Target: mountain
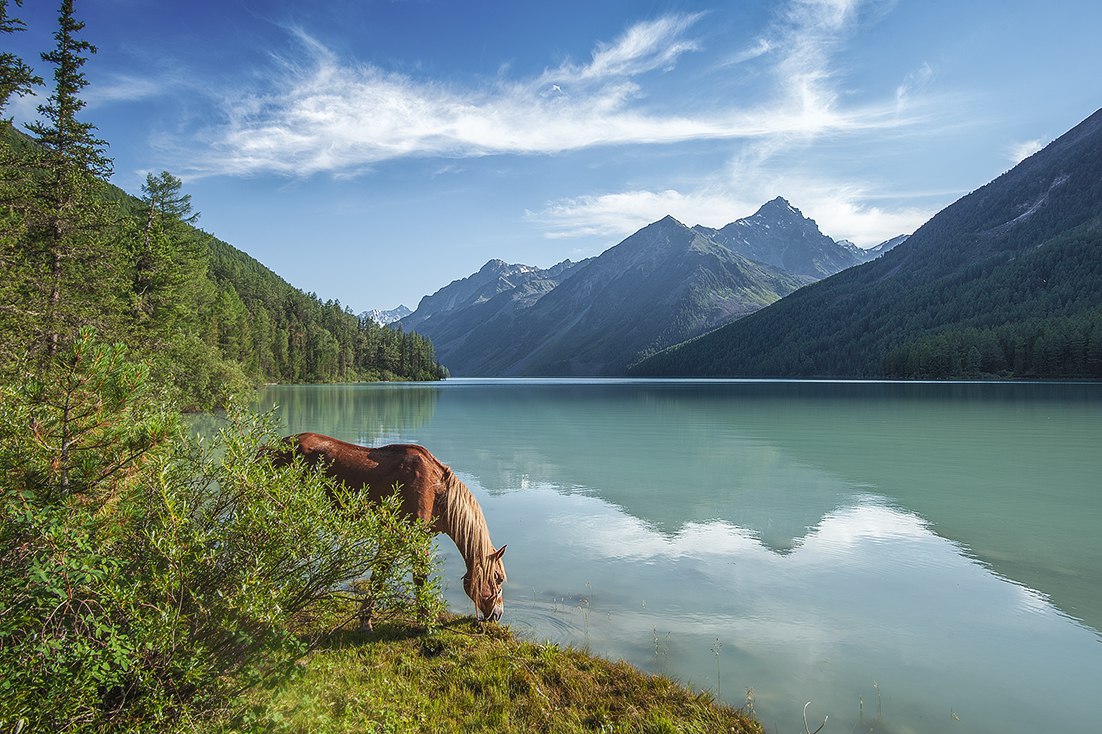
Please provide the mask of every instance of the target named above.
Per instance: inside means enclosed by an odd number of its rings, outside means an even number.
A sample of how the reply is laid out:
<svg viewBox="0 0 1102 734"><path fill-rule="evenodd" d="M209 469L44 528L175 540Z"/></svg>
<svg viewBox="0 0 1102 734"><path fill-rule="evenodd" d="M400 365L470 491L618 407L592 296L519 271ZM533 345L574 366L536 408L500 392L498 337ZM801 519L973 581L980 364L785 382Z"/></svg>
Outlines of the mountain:
<svg viewBox="0 0 1102 734"><path fill-rule="evenodd" d="M864 251L866 260L870 260L880 256L906 241L910 235L905 234L901 234Z"/></svg>
<svg viewBox="0 0 1102 734"><path fill-rule="evenodd" d="M476 274L453 282L432 294L421 299L416 310L401 320L401 326L407 330L415 330L426 335L434 331L440 324L442 314L450 314L487 301L501 293L510 291L534 281L547 281L557 284L580 265L567 260L547 269L520 264L510 264L498 259L489 260ZM426 322L436 317L437 321L431 326L426 326Z"/></svg>
<svg viewBox="0 0 1102 734"><path fill-rule="evenodd" d="M404 305L400 305L393 309L383 311L378 309L362 312L359 316L360 319L369 320L381 326L396 322L412 313L410 309Z"/></svg>
<svg viewBox="0 0 1102 734"><path fill-rule="evenodd" d="M778 197L763 205L751 216L737 220L717 230L698 225L696 229L748 259L767 264L788 272L816 279L820 279L865 261L864 252L851 243L841 244L822 233L814 221L806 217L782 197Z"/></svg>
<svg viewBox="0 0 1102 734"><path fill-rule="evenodd" d="M447 354L453 375L469 375L484 357L483 350L492 350L497 335L496 328L505 323L510 323L542 297L585 266L590 260L575 263L568 260L546 269L491 259L479 272L450 284L421 300L417 311L400 322L401 328L419 333L433 341L438 354Z"/></svg>
<svg viewBox="0 0 1102 734"><path fill-rule="evenodd" d="M944 209L905 241L877 259L811 285L746 318L655 356L633 369L635 375L816 376L867 377L884 375L945 377L981 375L1102 377L1102 113L1101 109L1061 137L993 181Z"/></svg>
<svg viewBox="0 0 1102 734"><path fill-rule="evenodd" d="M422 305L458 304L462 295L469 301L468 307L437 311L413 328L433 340L440 361L456 376L617 375L641 357L763 307L811 280L751 261L695 229L667 217L644 228L593 259L569 268L559 280L524 272L521 285L483 298L471 298L499 288L503 271L516 272L516 267L493 261L474 276L454 283L422 301ZM412 325L413 316L401 322Z"/></svg>

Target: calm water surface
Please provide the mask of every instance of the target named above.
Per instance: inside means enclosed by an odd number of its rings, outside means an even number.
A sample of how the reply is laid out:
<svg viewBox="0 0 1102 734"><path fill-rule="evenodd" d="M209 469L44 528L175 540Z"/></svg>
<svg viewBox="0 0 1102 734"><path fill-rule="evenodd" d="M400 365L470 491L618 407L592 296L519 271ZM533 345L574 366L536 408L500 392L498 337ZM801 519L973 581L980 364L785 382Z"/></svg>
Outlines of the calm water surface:
<svg viewBox="0 0 1102 734"><path fill-rule="evenodd" d="M1099 732L1102 656L1102 385L636 381L450 380L441 384L272 387L262 396L265 407L276 406L288 432L313 430L367 445L420 442L455 470L482 502L496 544L509 543L505 622L530 638L579 646L674 677L741 706L751 688L756 713L772 732L802 732L801 709L810 700L809 719L829 715L828 732ZM464 566L447 539L440 544L448 603L459 612L472 613L458 581Z"/></svg>

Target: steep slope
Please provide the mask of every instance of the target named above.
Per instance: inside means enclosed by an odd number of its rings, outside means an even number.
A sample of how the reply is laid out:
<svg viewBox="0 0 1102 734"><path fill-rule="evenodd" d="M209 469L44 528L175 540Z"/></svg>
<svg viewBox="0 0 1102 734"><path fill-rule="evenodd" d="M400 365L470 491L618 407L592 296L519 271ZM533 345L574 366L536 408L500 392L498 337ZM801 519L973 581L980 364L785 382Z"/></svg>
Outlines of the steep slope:
<svg viewBox="0 0 1102 734"><path fill-rule="evenodd" d="M449 355L450 361L462 370L453 374L464 374L463 359L457 359L457 352L469 341L468 335L487 324L512 319L517 313L526 309L570 276L584 267L588 260L577 263L567 260L545 269L519 264L509 264L497 259L489 261L478 273L456 281L421 300L417 310L399 322L403 330L414 331L432 340L437 352ZM437 344L444 345L441 352Z"/></svg>
<svg viewBox="0 0 1102 734"><path fill-rule="evenodd" d="M870 260L880 256L893 249L907 240L911 235L901 234L864 251L865 261Z"/></svg>
<svg viewBox="0 0 1102 734"><path fill-rule="evenodd" d="M822 233L814 221L805 217L785 199L778 197L763 205L752 216L737 220L717 230L698 226L698 230L742 256L799 275L820 279L865 261L863 251L851 244L847 246L837 242Z"/></svg>
<svg viewBox="0 0 1102 734"><path fill-rule="evenodd" d="M559 285L539 294L530 306L511 312L498 308L491 319L474 312L469 315L471 330L455 341L434 341L444 362L455 375L598 375L623 374L627 365L645 355L753 311L809 281L745 259L669 216L639 231L585 265Z"/></svg>
<svg viewBox="0 0 1102 734"><path fill-rule="evenodd" d="M878 259L816 283L747 318L656 356L635 368L637 375L877 376L882 374L950 376L970 371L978 374L1051 375L1092 374L1096 349L1098 375L1102 377L1102 109L1045 148L990 183L943 210L902 244Z"/></svg>
<svg viewBox="0 0 1102 734"><path fill-rule="evenodd" d="M557 283L579 265L567 260L546 270L524 264L510 264L498 259L494 259L487 262L477 273L453 282L430 295L422 298L415 311L401 320L402 327L407 330L415 330L426 335L432 333L436 327L427 325L430 320L440 315L458 312L470 306L488 301L499 294L520 287L533 280L548 280Z"/></svg>

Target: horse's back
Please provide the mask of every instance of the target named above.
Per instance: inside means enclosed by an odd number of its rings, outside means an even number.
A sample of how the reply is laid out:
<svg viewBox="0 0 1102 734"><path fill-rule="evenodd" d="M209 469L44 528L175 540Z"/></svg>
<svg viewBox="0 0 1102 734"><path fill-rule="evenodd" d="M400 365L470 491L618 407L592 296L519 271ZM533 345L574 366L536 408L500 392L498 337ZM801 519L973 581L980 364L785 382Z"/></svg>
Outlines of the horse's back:
<svg viewBox="0 0 1102 734"><path fill-rule="evenodd" d="M365 447L316 433L301 433L284 439L291 443L291 448L299 454L311 465L322 463L327 474L355 489L366 489L371 500L378 500L390 495L398 488L406 511L428 521L432 518L435 496L448 469L424 447L416 444L393 444L380 447Z"/></svg>

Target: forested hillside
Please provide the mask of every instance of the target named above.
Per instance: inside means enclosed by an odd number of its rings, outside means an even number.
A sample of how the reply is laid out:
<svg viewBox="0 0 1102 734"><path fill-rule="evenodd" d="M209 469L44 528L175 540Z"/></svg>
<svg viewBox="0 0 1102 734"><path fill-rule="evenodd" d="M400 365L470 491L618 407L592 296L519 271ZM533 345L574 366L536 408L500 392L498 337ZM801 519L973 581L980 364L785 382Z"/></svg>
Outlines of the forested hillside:
<svg viewBox="0 0 1102 734"><path fill-rule="evenodd" d="M94 127L78 119L84 103L79 94L86 84L81 69L92 46L76 38L82 24L59 30L57 49L43 57L55 70L49 98L39 107L40 119L23 133L6 120L0 121L0 351L0 375L9 376L55 354L71 342L81 326L93 326L102 340L122 342L152 365L155 377L170 388L183 406L197 409L221 404L231 391L260 382L312 382L387 379L438 379L444 376L427 338L379 326L334 302L297 290L249 256L193 226L197 215L179 179L166 172L148 176L138 199L105 182L112 167ZM0 96L0 112L12 94L26 93L41 83L20 60L5 58Z"/></svg>
<svg viewBox="0 0 1102 734"><path fill-rule="evenodd" d="M906 241L877 260L843 272L798 291L756 314L658 355L634 368L633 375L664 375L900 377L1102 377L1102 109L1045 148L1000 177L943 210Z"/></svg>

